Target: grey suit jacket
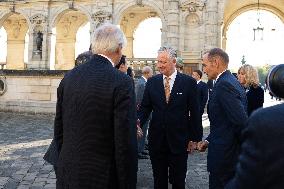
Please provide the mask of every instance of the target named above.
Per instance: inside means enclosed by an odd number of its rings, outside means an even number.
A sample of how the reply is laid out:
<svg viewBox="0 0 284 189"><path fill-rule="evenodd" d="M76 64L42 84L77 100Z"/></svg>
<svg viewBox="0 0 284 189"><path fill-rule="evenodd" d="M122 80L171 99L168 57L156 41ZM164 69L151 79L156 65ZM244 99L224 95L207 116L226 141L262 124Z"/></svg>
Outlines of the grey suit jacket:
<svg viewBox="0 0 284 189"><path fill-rule="evenodd" d="M142 101L145 88L146 82L146 80L142 77L140 77L137 82L135 89L136 95L136 104L139 105L140 105Z"/></svg>

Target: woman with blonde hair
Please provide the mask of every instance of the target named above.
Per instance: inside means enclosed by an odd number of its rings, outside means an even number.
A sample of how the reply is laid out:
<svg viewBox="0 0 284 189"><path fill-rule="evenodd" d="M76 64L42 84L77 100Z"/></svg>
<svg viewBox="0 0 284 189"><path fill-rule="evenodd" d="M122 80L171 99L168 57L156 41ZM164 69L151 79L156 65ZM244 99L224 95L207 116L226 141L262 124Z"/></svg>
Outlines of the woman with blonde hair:
<svg viewBox="0 0 284 189"><path fill-rule="evenodd" d="M249 117L253 111L259 108L263 107L264 99L264 92L259 83L259 79L257 70L252 66L247 64L245 64L241 66L238 71L238 79L241 84L246 90L248 104L247 108L248 112Z"/></svg>

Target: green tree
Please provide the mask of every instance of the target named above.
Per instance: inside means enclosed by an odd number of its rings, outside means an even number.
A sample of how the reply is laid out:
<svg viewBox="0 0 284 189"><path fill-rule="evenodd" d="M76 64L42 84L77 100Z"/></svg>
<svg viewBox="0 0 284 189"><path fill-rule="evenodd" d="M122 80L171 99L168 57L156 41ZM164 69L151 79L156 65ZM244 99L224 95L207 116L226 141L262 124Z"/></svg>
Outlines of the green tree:
<svg viewBox="0 0 284 189"><path fill-rule="evenodd" d="M256 67L258 72L259 77L259 81L263 86L265 82L265 80L266 79L269 69L270 71L271 66L272 65L266 65L262 67Z"/></svg>

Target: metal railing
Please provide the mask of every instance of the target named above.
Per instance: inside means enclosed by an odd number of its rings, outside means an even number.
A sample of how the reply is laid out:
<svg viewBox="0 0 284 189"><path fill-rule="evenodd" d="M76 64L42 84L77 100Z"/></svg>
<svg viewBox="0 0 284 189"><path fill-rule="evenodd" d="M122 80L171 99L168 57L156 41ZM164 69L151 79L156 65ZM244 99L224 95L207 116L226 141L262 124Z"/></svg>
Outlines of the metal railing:
<svg viewBox="0 0 284 189"><path fill-rule="evenodd" d="M135 75L141 75L142 71L141 73L142 68L146 66L150 66L153 70L155 74L156 68L157 59L155 58L127 58L128 66L132 68L135 73Z"/></svg>

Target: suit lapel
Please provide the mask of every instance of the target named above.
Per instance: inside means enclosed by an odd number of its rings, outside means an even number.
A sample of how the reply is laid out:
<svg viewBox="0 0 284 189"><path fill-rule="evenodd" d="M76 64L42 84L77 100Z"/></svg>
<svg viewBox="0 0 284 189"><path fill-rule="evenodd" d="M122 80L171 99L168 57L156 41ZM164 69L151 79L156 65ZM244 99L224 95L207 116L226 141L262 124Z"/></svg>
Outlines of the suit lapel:
<svg viewBox="0 0 284 189"><path fill-rule="evenodd" d="M164 75L160 74L158 80L158 82L156 86L157 86L157 89L161 95L162 100L166 105L166 100L164 87L163 76Z"/></svg>
<svg viewBox="0 0 284 189"><path fill-rule="evenodd" d="M168 104L172 103L170 102L173 101L178 89L181 79L180 75L181 76L179 72L178 71L174 82L173 87L171 91L169 100Z"/></svg>

